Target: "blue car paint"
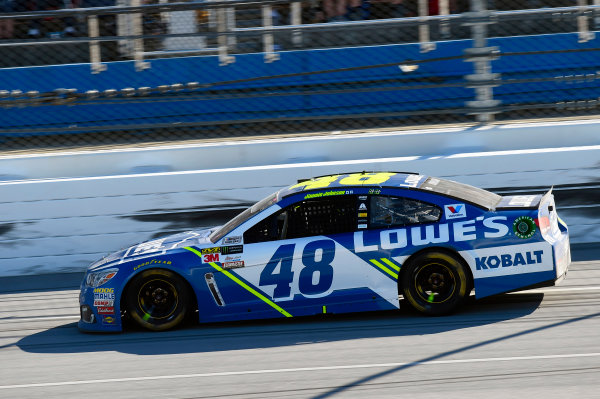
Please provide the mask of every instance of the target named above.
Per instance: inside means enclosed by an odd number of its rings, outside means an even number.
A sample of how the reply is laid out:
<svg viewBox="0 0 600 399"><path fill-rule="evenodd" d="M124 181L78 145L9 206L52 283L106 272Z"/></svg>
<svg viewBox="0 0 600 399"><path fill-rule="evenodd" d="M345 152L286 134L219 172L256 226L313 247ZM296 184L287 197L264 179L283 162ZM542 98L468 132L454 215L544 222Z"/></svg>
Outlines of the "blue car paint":
<svg viewBox="0 0 600 399"><path fill-rule="evenodd" d="M183 233L140 244L117 252L92 265L87 273L116 268L120 269L116 276L100 288L115 289L114 315L99 315L94 304L94 288L87 287L84 280L81 287L80 305L89 305L94 311L96 323L79 322L80 329L87 331L121 331L122 294L131 280L140 272L155 268L168 269L182 276L191 286L198 304L199 322L208 322L283 317L282 312L258 297L256 292L294 316L394 309L398 307L377 289L360 285L338 288L318 286L324 281L328 282L334 278L333 267L315 264L329 258L333 262L337 250L353 254L356 263L371 273L380 273L393 289L398 288L391 265L386 272L372 260L383 259L401 269L402 263L393 258L404 260L424 249L434 247L447 250L464 257L474 277L474 286L477 298L515 290L536 284L552 282L558 278L556 265L558 256L570 259L567 227L561 220L552 245L547 243L539 226L528 239L519 238L513 231L513 224L517 218L525 216L537 221L538 207L511 207L512 197L502 197L497 210L490 210L466 201L420 189L427 177L393 173L383 184L340 185L342 178L355 175L341 175L324 187L311 190L298 184L278 192L278 201L236 227L214 244L207 238L214 229ZM460 212L464 212L465 217L448 219L444 211L437 222L387 229L358 230L346 233L275 241L272 245L277 250L264 254L263 266L271 260L277 263L278 271L262 269L257 285L242 275L249 270L262 267L249 265L222 272L222 261L204 262L200 255L203 248L218 248L225 254L225 238L235 236L235 232L246 225L252 225L281 209L310 197L316 198L340 192L340 188L347 190L342 195L365 196L400 196L434 204L441 209L460 202ZM525 270L542 254L520 249L541 246L552 251L553 268L549 270L529 272ZM279 283L274 278L292 278L284 275L284 262L302 247L302 257L293 258L303 264L295 273L306 275L304 279L300 276L296 285L292 281ZM209 273L213 275L216 285L225 298L224 305L218 305L204 278ZM476 254L494 253L494 263L487 259L489 267L475 267ZM236 244L244 246L239 258L246 258L253 244ZM487 278L484 273L495 272L504 268L501 272L517 273ZM310 267L321 267L316 284ZM531 196L530 202L535 205L539 203L541 196ZM425 238L435 242L428 245L421 242ZM514 259L522 259L518 266L512 266ZM254 293L243 287L240 282L253 289ZM497 264L500 258L504 260L504 266ZM291 292L291 286L303 292ZM322 247L320 258L315 253ZM323 293L322 288L328 288L331 292ZM106 323L106 317L112 318L110 323ZM470 263L466 260L474 253ZM402 246L401 238L407 242ZM410 178L410 184L404 183Z"/></svg>

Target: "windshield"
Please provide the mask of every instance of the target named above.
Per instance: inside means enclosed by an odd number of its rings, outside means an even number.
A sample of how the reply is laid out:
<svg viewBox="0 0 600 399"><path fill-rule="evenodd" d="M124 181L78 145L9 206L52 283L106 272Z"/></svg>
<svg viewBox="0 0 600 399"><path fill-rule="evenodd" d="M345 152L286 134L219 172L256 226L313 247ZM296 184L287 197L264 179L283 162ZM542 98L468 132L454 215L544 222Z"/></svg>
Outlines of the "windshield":
<svg viewBox="0 0 600 399"><path fill-rule="evenodd" d="M476 187L453 181L437 178L428 178L420 188L425 190L429 190L437 193L446 195L468 202L475 204L490 210L495 209L496 205L500 202L501 196L485 190Z"/></svg>
<svg viewBox="0 0 600 399"><path fill-rule="evenodd" d="M263 199L241 213L239 214L209 236L210 241L214 243L219 240L224 236L237 227L256 214L260 212L273 204L277 203L277 193L274 193Z"/></svg>

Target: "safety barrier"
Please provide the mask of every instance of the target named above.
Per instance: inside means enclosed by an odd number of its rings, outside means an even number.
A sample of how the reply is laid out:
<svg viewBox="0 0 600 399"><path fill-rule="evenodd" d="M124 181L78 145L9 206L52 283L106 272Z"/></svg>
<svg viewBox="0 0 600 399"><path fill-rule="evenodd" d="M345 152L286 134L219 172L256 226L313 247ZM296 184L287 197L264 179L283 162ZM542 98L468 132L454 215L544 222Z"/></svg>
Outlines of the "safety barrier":
<svg viewBox="0 0 600 399"><path fill-rule="evenodd" d="M557 123L527 124L454 129L302 137L284 141L277 140L198 144L190 147L177 146L130 150L109 150L96 155L88 152L0 157L0 168L7 178L26 180L6 180L0 183L0 276L79 271L108 252L168 233L221 224L253 202L300 178L333 173L368 170L410 170L451 179L504 193L543 192L553 185L559 213L570 226L572 243L600 242L599 206L594 200L600 189L600 147L596 133L600 124L595 121L573 121ZM39 165L55 165L45 173L37 173Z"/></svg>

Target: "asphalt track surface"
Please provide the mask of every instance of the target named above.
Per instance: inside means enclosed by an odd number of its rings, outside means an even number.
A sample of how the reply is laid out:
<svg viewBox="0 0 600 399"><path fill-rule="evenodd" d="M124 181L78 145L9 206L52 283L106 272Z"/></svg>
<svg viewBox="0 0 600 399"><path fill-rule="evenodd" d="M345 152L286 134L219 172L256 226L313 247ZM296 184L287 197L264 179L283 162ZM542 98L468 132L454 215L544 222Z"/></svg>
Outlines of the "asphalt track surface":
<svg viewBox="0 0 600 399"><path fill-rule="evenodd" d="M78 331L75 324L78 318L78 290L31 290L0 294L0 398L7 398L281 398L545 398L600 398L600 260L573 262L567 279L560 286L498 296L480 301L470 301L461 312L451 316L434 318L418 316L405 307L399 311L369 314L335 315L287 320L243 322L192 326L166 333L131 331L120 334L85 334Z"/></svg>

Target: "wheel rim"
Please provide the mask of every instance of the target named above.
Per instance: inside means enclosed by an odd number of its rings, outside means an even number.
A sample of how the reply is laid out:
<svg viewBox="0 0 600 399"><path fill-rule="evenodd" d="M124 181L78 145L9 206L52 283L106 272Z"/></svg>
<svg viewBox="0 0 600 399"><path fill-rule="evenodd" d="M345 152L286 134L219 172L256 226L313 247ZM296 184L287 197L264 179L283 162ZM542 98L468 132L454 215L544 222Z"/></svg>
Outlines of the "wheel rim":
<svg viewBox="0 0 600 399"><path fill-rule="evenodd" d="M445 302L452 298L456 288L456 279L450 268L444 264L436 263L430 263L423 266L416 271L414 278L416 292L419 297L426 302L436 304Z"/></svg>
<svg viewBox="0 0 600 399"><path fill-rule="evenodd" d="M153 279L143 284L138 293L138 306L142 314L145 321L151 318L155 320L162 320L167 319L174 315L179 302L178 294L177 290L173 284L163 279Z"/></svg>

